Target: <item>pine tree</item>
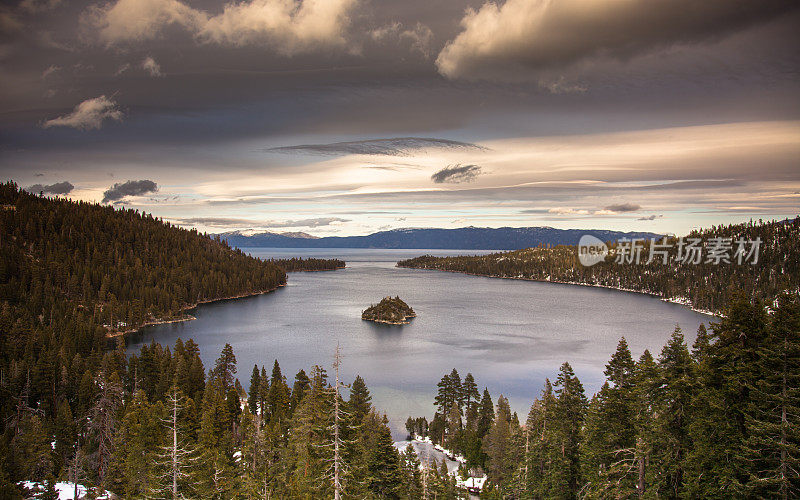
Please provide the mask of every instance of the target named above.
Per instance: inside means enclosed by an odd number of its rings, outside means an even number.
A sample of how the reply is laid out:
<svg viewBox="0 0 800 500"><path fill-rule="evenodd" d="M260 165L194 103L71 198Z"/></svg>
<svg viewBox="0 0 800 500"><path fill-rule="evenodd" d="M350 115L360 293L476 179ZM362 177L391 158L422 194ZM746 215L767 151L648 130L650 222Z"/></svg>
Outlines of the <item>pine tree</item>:
<svg viewBox="0 0 800 500"><path fill-rule="evenodd" d="M452 451L460 452L461 450L460 442L462 426L461 410L457 402L453 401L447 415L446 422L445 445Z"/></svg>
<svg viewBox="0 0 800 500"><path fill-rule="evenodd" d="M700 363L699 386L692 409L693 420L690 424L690 435L693 446L686 459L685 479L687 496L710 498L724 498L745 493L745 485L750 475L750 467L743 444L747 436L747 415L752 404L751 381L759 378L758 350L767 340L767 317L762 305L742 296L733 301L720 321L712 325L711 343L707 361Z"/></svg>
<svg viewBox="0 0 800 500"><path fill-rule="evenodd" d="M495 414L492 399L487 388L485 388L482 396L478 418L477 431L477 436L482 439L490 429L494 421Z"/></svg>
<svg viewBox="0 0 800 500"><path fill-rule="evenodd" d="M527 490L530 497L537 498L544 498L547 494L548 490L546 486L550 471L551 458L553 453L553 423L556 401L550 380L546 379L540 398L536 399L531 407L526 423L528 438L527 455L524 460L527 468Z"/></svg>
<svg viewBox="0 0 800 500"><path fill-rule="evenodd" d="M565 362L561 367L554 388L557 396L552 429L553 430L554 452L551 457L552 465L552 471L548 478L549 488L548 495L557 498L576 498L581 485L579 448L580 450L581 430L584 420L587 403L583 387L569 364Z"/></svg>
<svg viewBox="0 0 800 500"><path fill-rule="evenodd" d="M413 446L408 444L400 457L401 469L404 475L402 483L405 497L413 499L424 499L422 480L421 463Z"/></svg>
<svg viewBox="0 0 800 500"><path fill-rule="evenodd" d="M481 397L476 383L472 374L468 372L463 381L461 391L464 408L464 415L466 418L466 427L473 430L477 423L478 411Z"/></svg>
<svg viewBox="0 0 800 500"><path fill-rule="evenodd" d="M53 474L53 451L50 444L50 439L41 417L35 413L24 414L19 423L18 431L12 440L11 447L14 452L12 459L18 463L17 467L21 476L30 480L42 482L48 475Z"/></svg>
<svg viewBox="0 0 800 500"><path fill-rule="evenodd" d="M256 414L258 410L258 399L260 379L260 373L257 365L254 365L253 370L250 381L250 385L248 393L248 407L251 414Z"/></svg>
<svg viewBox="0 0 800 500"><path fill-rule="evenodd" d="M272 384L263 365L260 374L260 381L258 395L258 405L260 409L260 413L263 422L269 422L269 410L268 406L270 388Z"/></svg>
<svg viewBox="0 0 800 500"><path fill-rule="evenodd" d="M501 395L498 399L496 413L493 425L483 440L483 448L487 456L487 470L489 479L492 483L500 485L507 481L513 473L515 468L508 460L512 450L511 438L513 431L511 411L507 399Z"/></svg>
<svg viewBox="0 0 800 500"><path fill-rule="evenodd" d="M277 425L280 429L285 429L288 425L288 420L290 412L290 396L288 386L281 372L280 366L276 359L273 367L269 390L267 397L268 420L272 426Z"/></svg>
<svg viewBox="0 0 800 500"><path fill-rule="evenodd" d="M223 392L227 393L229 389L233 386L235 375L237 371L236 362L236 357L230 344L226 343L218 359L216 360L215 365L211 373L211 378L216 378L220 380L222 384Z"/></svg>
<svg viewBox="0 0 800 500"><path fill-rule="evenodd" d="M291 457L291 470L290 489L292 497L311 498L334 497L333 475L330 470L334 460L333 437L333 399L326 383L326 376L322 367L314 366L311 372L311 387L292 417L291 426L292 430L288 437L289 456ZM273 373L273 383L281 383L280 371ZM276 413L273 418L281 418Z"/></svg>
<svg viewBox="0 0 800 500"><path fill-rule="evenodd" d="M634 367L634 377L633 406L634 410L633 425L636 433L637 491L639 497L645 496L648 488L647 476L653 474L649 471L650 465L650 458L653 450L654 434L654 409L656 405L656 393L660 379L657 366L649 350L645 350Z"/></svg>
<svg viewBox="0 0 800 500"><path fill-rule="evenodd" d="M587 482L585 489L590 492L618 497L625 497L634 494L638 474L635 450L635 429L633 423L634 414L633 381L634 363L624 336L620 341L605 370L607 381L591 402L588 409L582 446L582 462L583 480Z"/></svg>
<svg viewBox="0 0 800 500"><path fill-rule="evenodd" d="M371 410L371 395L363 379L358 375L357 375L351 387L348 405L354 422L361 422L362 418Z"/></svg>
<svg viewBox="0 0 800 500"><path fill-rule="evenodd" d="M768 340L758 347L758 377L752 380L750 387L752 401L746 416L747 437L744 443L744 452L747 463L752 464L743 490L750 497L787 499L800 496L800 302L797 297L787 293L779 297L771 321Z"/></svg>
<svg viewBox="0 0 800 500"><path fill-rule="evenodd" d="M360 435L360 442L361 458L366 467L366 477L364 481L368 492L375 498L400 498L403 490L404 476L397 450L394 446L390 431L384 419L372 410L364 419Z"/></svg>
<svg viewBox="0 0 800 500"><path fill-rule="evenodd" d="M54 439L55 441L54 452L56 465L55 470L60 471L65 470L75 450L78 434L78 427L73 416L69 403L65 400L59 404L57 413L53 428Z"/></svg>
<svg viewBox="0 0 800 500"><path fill-rule="evenodd" d="M452 384L450 380L450 376L445 374L437 385L438 390L434 401L440 414L445 415L451 406L452 400Z"/></svg>
<svg viewBox="0 0 800 500"><path fill-rule="evenodd" d="M161 419L165 417L165 412L161 403L150 404L144 391L139 389L135 394L121 421L120 430L115 442L115 456L119 460L124 480L124 489L127 497L143 497L162 489L163 485L159 483L161 473L156 469L157 461L157 452L164 442L164 437L161 426Z"/></svg>
<svg viewBox="0 0 800 500"><path fill-rule="evenodd" d="M680 327L676 327L666 346L662 350L658 363L658 387L655 392L655 418L653 430L650 482L653 492L661 497L677 499L683 495L684 479L684 460L691 447L691 441L688 433L690 409L694 391L692 360L685 342Z"/></svg>
<svg viewBox="0 0 800 500"><path fill-rule="evenodd" d="M205 389L202 405L203 410L198 445L203 448L201 482L198 486L198 492L201 497L218 499L225 498L230 490L235 487L235 467L233 456L232 416L229 411L226 396L224 390L222 377L211 378Z"/></svg>
<svg viewBox="0 0 800 500"><path fill-rule="evenodd" d="M310 386L310 380L302 368L296 375L295 378L291 393L291 410L294 411L298 408L306 392Z"/></svg>

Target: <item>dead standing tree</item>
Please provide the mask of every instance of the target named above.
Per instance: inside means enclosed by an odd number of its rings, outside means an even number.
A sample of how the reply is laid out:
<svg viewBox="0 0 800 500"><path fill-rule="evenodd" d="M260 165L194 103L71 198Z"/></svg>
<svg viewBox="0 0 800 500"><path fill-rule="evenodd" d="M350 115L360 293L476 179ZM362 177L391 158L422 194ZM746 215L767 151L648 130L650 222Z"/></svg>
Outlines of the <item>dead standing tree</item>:
<svg viewBox="0 0 800 500"><path fill-rule="evenodd" d="M97 460L97 467L100 484L104 486L107 473L110 465L113 452L114 438L117 427L117 414L122 405L122 386L116 373L108 377L105 372L101 372L97 380L99 391L96 401L90 410L90 415L87 427L90 435L96 439L98 447L95 455Z"/></svg>

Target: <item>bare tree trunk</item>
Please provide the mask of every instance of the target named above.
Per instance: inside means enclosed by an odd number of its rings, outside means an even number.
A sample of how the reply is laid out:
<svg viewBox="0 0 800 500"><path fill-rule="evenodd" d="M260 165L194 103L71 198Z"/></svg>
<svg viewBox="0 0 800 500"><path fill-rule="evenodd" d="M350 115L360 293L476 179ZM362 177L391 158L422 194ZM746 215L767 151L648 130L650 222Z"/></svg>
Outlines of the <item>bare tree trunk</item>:
<svg viewBox="0 0 800 500"><path fill-rule="evenodd" d="M786 407L787 401L787 360L788 342L785 338L784 343L783 357L782 384L781 396L782 394L781 411L781 457L780 461L781 481L781 497L785 500L788 498L787 471L787 454L786 450L787 442L787 434L786 429L788 424Z"/></svg>
<svg viewBox="0 0 800 500"><path fill-rule="evenodd" d="M340 456L339 415L339 391L340 383L339 374L340 356L338 342L337 344L334 363L335 373L334 409L334 476L335 500L341 500L340 463Z"/></svg>
<svg viewBox="0 0 800 500"><path fill-rule="evenodd" d="M178 496L177 484L178 480L178 467L177 450L178 446L177 439L177 397L174 397L173 402L172 435L173 433L172 463L173 472L172 476L172 494L173 500L177 500Z"/></svg>
<svg viewBox="0 0 800 500"><path fill-rule="evenodd" d="M644 496L645 488L646 459L643 449L643 445L640 437L639 439L640 455L638 459L638 483L637 487L638 491L638 495L640 498Z"/></svg>

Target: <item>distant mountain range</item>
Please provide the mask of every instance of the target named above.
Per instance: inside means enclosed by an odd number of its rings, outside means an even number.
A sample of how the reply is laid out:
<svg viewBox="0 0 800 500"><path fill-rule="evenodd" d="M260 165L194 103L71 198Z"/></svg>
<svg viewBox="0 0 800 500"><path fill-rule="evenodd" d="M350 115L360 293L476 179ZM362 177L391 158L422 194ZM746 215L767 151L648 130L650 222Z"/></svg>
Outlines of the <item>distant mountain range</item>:
<svg viewBox="0 0 800 500"><path fill-rule="evenodd" d="M551 227L495 228L466 227L454 229L420 228L397 229L379 232L363 236L329 237L316 237L303 233L276 233L268 232L249 234L237 231L220 234L221 239L227 240L231 246L243 248L254 247L295 248L358 248L413 249L515 250L543 245L577 244L581 236L590 234L604 241L615 241L621 238L657 238L663 235L646 232L624 232L604 230L558 229Z"/></svg>

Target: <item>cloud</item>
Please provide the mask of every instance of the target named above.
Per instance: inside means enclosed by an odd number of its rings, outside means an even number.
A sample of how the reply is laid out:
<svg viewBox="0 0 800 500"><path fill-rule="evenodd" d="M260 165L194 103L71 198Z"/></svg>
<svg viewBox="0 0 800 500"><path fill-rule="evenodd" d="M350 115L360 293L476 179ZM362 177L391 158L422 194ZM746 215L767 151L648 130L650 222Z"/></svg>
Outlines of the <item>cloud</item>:
<svg viewBox="0 0 800 500"><path fill-rule="evenodd" d="M585 209L576 209L560 207L557 207L547 210L547 213L562 215L592 215L599 216L616 215L620 213L631 212L639 210L642 207L634 204L626 203L622 204L610 205L602 209L593 211ZM522 213L540 213L540 210L523 210Z"/></svg>
<svg viewBox="0 0 800 500"><path fill-rule="evenodd" d="M548 210L547 212L551 214L566 215L588 215L592 212L584 209L576 209L561 207L556 207Z"/></svg>
<svg viewBox="0 0 800 500"><path fill-rule="evenodd" d="M431 176L431 180L436 183L456 183L469 182L473 181L476 177L482 173L480 165L464 165L456 164L454 165L450 165L436 172Z"/></svg>
<svg viewBox="0 0 800 500"><path fill-rule="evenodd" d="M84 101L74 108L72 113L49 120L45 121L42 125L43 128L48 128L56 126L62 126L75 128L80 130L101 129L104 120L109 119L121 121L123 114L117 107L114 100L102 95L99 97Z"/></svg>
<svg viewBox="0 0 800 500"><path fill-rule="evenodd" d="M118 76L122 74L130 69L130 65L129 63L125 63L118 68L114 76Z"/></svg>
<svg viewBox="0 0 800 500"><path fill-rule="evenodd" d="M266 149L267 152L290 153L308 154L329 156L350 155L375 155L398 156L408 156L412 151L433 148L462 149L469 149L486 150L484 147L474 144L444 139L407 137L393 138L323 144L312 144L277 147Z"/></svg>
<svg viewBox="0 0 800 500"><path fill-rule="evenodd" d="M197 34L201 40L227 45L239 46L250 45L267 45L284 55L289 56L314 49L346 45L345 30L349 23L349 15L357 0L252 0L248 2L226 4L222 13L207 20Z"/></svg>
<svg viewBox="0 0 800 500"><path fill-rule="evenodd" d="M278 221L268 220L257 220L241 218L215 217L195 217L191 218L186 218L174 219L177 224L183 226L194 226L198 225L221 228L239 228L246 227L251 228L255 227L260 228L293 228L300 227L315 228L339 223L350 222L350 219L346 219L335 217L327 217L307 219Z"/></svg>
<svg viewBox="0 0 800 500"><path fill-rule="evenodd" d="M637 204L627 203L620 204L614 204L604 207L604 210L616 213L633 212L640 210L641 206Z"/></svg>
<svg viewBox="0 0 800 500"><path fill-rule="evenodd" d="M476 11L470 7L461 21L462 31L441 50L436 61L439 72L449 78L468 78L491 79L505 72L509 73L527 70L538 71L561 68L594 57L627 58L677 44L711 40L771 19L799 7L795 0L705 0L699 3L695 0L613 0L600 2L595 0L507 0L502 5L488 1Z"/></svg>
<svg viewBox="0 0 800 500"><path fill-rule="evenodd" d="M405 40L410 42L412 50L416 50L427 58L431 56L431 44L433 40L433 32L428 26L420 22L410 29L403 29L403 23L395 22L375 29L369 32L371 38L375 41L385 42L390 41Z"/></svg>
<svg viewBox="0 0 800 500"><path fill-rule="evenodd" d="M65 195L69 193L74 189L74 185L67 181L64 181L48 185L35 184L26 188L25 190L34 194L42 192L47 193L61 195Z"/></svg>
<svg viewBox="0 0 800 500"><path fill-rule="evenodd" d="M282 55L289 56L317 49L347 46L346 32L356 0L255 0L228 3L220 14L214 15L193 8L178 0L119 0L91 9L87 17L88 24L98 31L99 39L109 45L156 39L167 27L178 26L190 33L200 42L231 46L259 45L269 47Z"/></svg>
<svg viewBox="0 0 800 500"><path fill-rule="evenodd" d="M62 67L56 65L52 65L43 71L42 75L42 79L46 79L47 77L60 70L61 68Z"/></svg>
<svg viewBox="0 0 800 500"><path fill-rule="evenodd" d="M638 218L637 220L642 221L649 221L656 220L657 218L661 218L664 216L662 215L653 215L655 214L652 215Z"/></svg>
<svg viewBox="0 0 800 500"><path fill-rule="evenodd" d="M57 7L61 4L61 0L24 0L19 4L19 8L30 13L37 13L44 12L55 9Z"/></svg>
<svg viewBox="0 0 800 500"><path fill-rule="evenodd" d="M104 192L103 203L120 200L128 196L138 196L158 191L158 186L153 180L139 180L137 181L127 181L123 183L116 183Z"/></svg>
<svg viewBox="0 0 800 500"><path fill-rule="evenodd" d="M87 19L92 28L97 29L100 40L110 45L126 42L135 42L156 38L164 28L174 25L181 26L189 30L197 30L207 18L204 14L188 6L177 0L118 0L101 7L95 7L89 10Z"/></svg>
<svg viewBox="0 0 800 500"><path fill-rule="evenodd" d="M153 77L159 77L163 76L160 66L154 59L153 57L148 56L142 61L141 65L142 69L146 71Z"/></svg>

